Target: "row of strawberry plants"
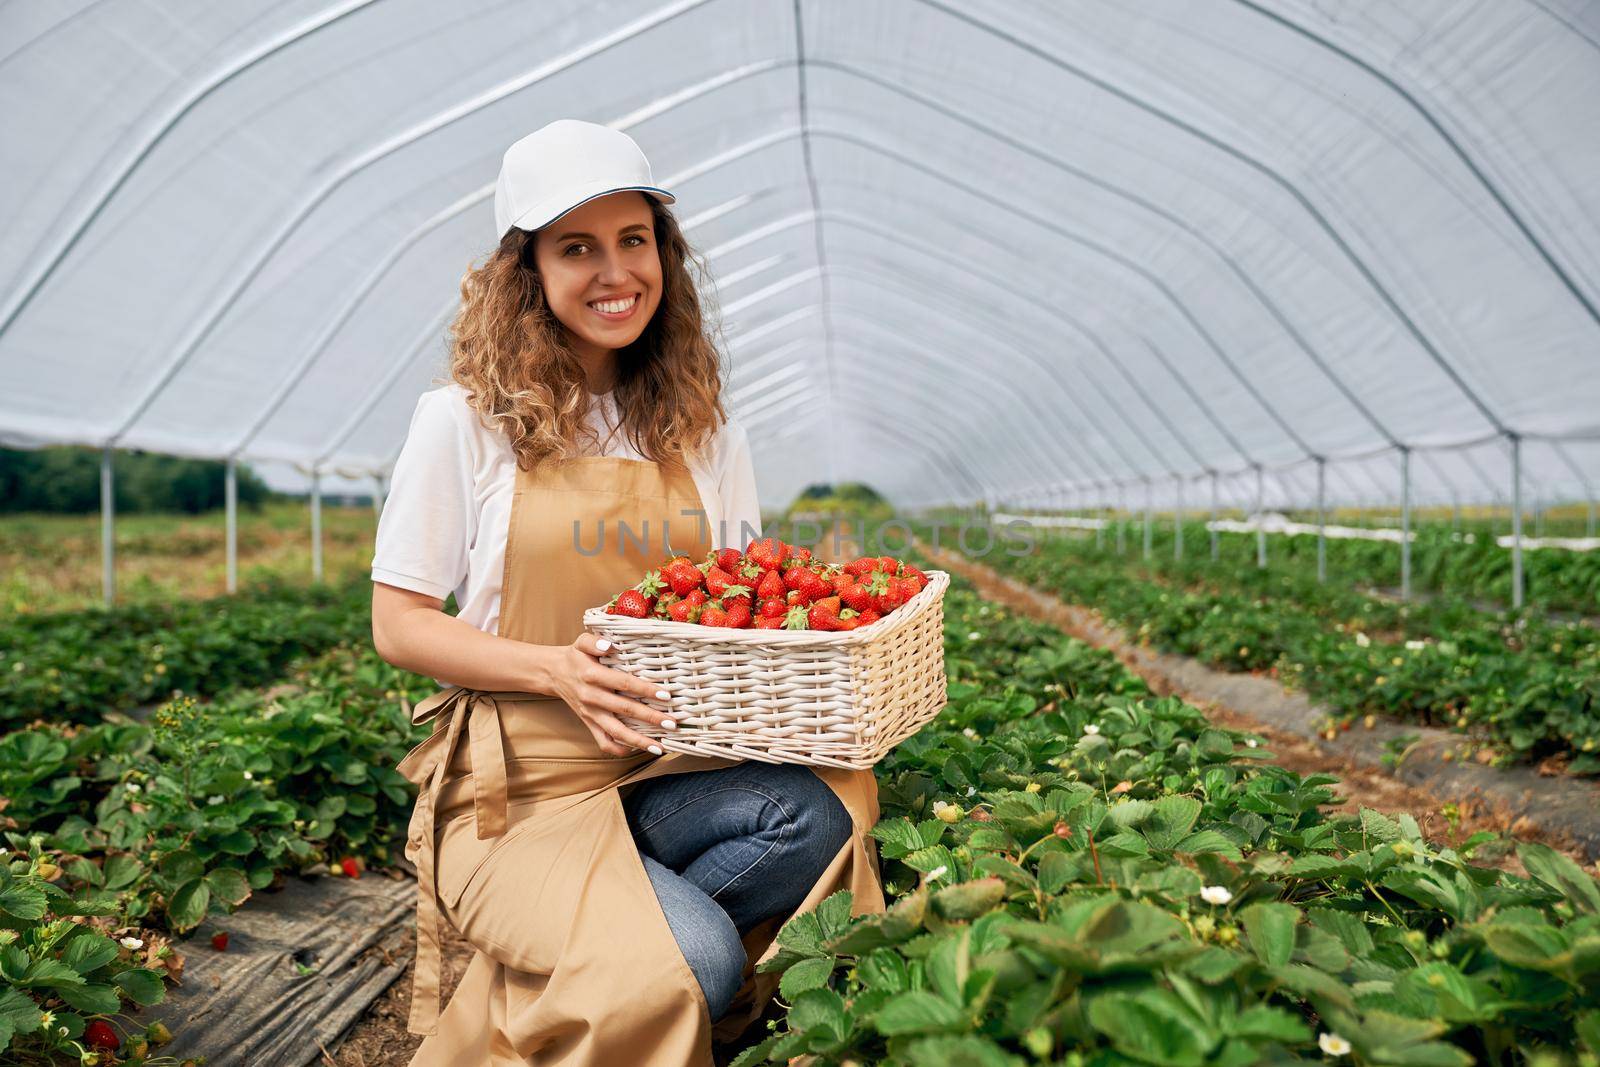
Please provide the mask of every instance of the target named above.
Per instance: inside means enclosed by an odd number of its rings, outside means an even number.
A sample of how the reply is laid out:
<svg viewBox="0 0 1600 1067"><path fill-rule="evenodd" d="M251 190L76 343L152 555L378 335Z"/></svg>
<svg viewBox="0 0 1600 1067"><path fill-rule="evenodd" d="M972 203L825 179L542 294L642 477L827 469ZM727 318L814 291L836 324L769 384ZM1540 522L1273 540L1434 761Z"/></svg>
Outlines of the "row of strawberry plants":
<svg viewBox="0 0 1600 1067"><path fill-rule="evenodd" d="M0 623L0 724L39 717L97 721L106 710L121 710L166 699L176 692L206 696L274 681L294 662L370 633L370 583L364 581L335 586L304 587L273 584L218 598L35 615L15 614Z"/></svg>
<svg viewBox="0 0 1600 1067"><path fill-rule="evenodd" d="M1155 699L1110 656L981 600L958 578L945 599L949 707L877 766L883 820L876 828L890 904L887 913L853 918L847 890L785 924L764 971L779 972L785 1016L734 1061L737 1067L782 1063L1005 1067L1034 1063L1181 1067L1329 1061L1375 1066L1593 1062L1600 1045L1600 890L1575 862L1541 845L1517 847L1527 878L1473 862L1491 835L1478 834L1452 846L1427 840L1410 816L1329 815L1331 776L1301 776L1271 764L1259 737L1211 726L1198 710L1173 698Z"/></svg>
<svg viewBox="0 0 1600 1067"><path fill-rule="evenodd" d="M1049 537L1026 557L991 553L981 561L1071 602L1089 605L1150 644L1230 671L1266 671L1336 709L1341 722L1382 714L1463 731L1482 760L1498 763L1558 757L1578 774L1600 773L1600 631L1582 624L1478 612L1454 603L1399 605L1380 603L1351 591L1317 586L1315 580L1198 560L1142 559L1097 549L1091 541Z"/></svg>
<svg viewBox="0 0 1600 1067"><path fill-rule="evenodd" d="M40 723L0 737L0 988L0 1058L19 1063L61 1062L61 1056L90 1056L97 1063L151 1064L149 1033L131 1032L117 1015L123 1001L156 1003L183 965L173 943L211 914L230 914L256 891L280 885L289 874L323 872L359 876L368 858L381 864L399 851L415 790L393 767L426 732L412 727L401 698L417 701L435 689L432 682L383 663L367 642L338 646L308 664L276 695L240 690L211 704L180 697L158 707L149 722Z"/></svg>
<svg viewBox="0 0 1600 1067"><path fill-rule="evenodd" d="M1412 547L1412 584L1416 591L1508 605L1512 581L1512 552L1496 542L1506 531L1504 524L1472 523L1455 530L1447 524L1426 523L1415 526ZM1526 603L1548 609L1600 615L1600 552L1557 549L1525 550L1523 560ZM1398 587L1401 583L1401 553L1397 542L1339 538L1325 541L1328 578L1352 586ZM1275 565L1315 576L1318 544L1314 535L1285 536L1268 534L1268 559ZM1254 533L1224 532L1218 535L1219 558L1234 566L1255 564L1257 547ZM1209 554L1209 533L1201 522L1184 523L1184 542L1188 551ZM1170 520L1156 524L1152 539L1157 552L1170 556L1174 537ZM1142 546L1142 522L1124 524L1124 545Z"/></svg>

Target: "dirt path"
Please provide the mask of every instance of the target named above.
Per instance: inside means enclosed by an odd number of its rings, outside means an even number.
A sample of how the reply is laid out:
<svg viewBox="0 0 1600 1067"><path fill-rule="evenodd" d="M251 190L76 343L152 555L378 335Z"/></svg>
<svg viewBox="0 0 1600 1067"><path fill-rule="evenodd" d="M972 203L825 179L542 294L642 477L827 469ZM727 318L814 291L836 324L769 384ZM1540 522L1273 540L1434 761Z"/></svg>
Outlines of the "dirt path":
<svg viewBox="0 0 1600 1067"><path fill-rule="evenodd" d="M1284 689L1271 677L1229 674L1133 643L1091 609L1063 602L954 553L919 543L919 548L946 569L973 582L983 596L1052 625L1085 642L1109 650L1161 695L1177 694L1223 725L1260 734L1269 739L1276 763L1301 774L1330 773L1340 777L1338 811L1366 806L1392 813L1411 812L1431 839L1455 843L1480 830L1550 843L1582 862L1600 857L1600 787L1567 776L1545 777L1529 766L1499 769L1458 762L1450 755L1462 740L1458 735L1403 723L1378 721L1368 730L1359 726L1329 742L1320 736L1326 709ZM1406 734L1423 735L1396 772L1382 764L1385 741ZM1485 862L1494 859L1493 852L1479 852ZM1511 847L1508 840L1497 851L1502 855Z"/></svg>

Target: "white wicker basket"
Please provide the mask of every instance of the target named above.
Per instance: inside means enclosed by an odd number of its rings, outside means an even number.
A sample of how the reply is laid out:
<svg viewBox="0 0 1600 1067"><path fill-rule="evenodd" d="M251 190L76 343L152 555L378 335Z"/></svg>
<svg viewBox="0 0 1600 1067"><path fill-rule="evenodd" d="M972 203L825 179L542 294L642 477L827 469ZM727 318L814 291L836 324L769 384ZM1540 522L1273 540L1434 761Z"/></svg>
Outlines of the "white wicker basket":
<svg viewBox="0 0 1600 1067"><path fill-rule="evenodd" d="M600 662L661 685L673 695L667 702L647 698L643 703L671 714L679 725L673 731L625 717L627 724L669 750L763 761L827 765L853 769L869 768L938 713L946 703L942 599L949 582L948 572L933 570L924 589L904 605L873 624L850 631L732 629L608 614L602 606L588 609L582 618L587 630L614 642Z"/></svg>

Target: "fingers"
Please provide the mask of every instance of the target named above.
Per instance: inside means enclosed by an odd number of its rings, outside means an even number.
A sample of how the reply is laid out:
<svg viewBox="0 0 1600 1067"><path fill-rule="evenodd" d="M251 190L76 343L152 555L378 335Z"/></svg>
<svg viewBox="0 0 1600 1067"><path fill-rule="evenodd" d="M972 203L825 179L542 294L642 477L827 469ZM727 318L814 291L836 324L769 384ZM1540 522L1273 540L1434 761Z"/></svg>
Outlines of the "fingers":
<svg viewBox="0 0 1600 1067"><path fill-rule="evenodd" d="M599 749L606 754L616 756L625 756L632 755L636 750L611 739L610 736L593 724L588 716L579 717L593 737Z"/></svg>
<svg viewBox="0 0 1600 1067"><path fill-rule="evenodd" d="M660 755L663 750L655 741L626 726L614 715L605 711L597 711L592 714L592 721L616 741L636 749L644 749ZM632 754L630 749L621 754Z"/></svg>
<svg viewBox="0 0 1600 1067"><path fill-rule="evenodd" d="M613 646L609 639L601 637L589 631L585 631L578 636L573 643L574 647L587 654L596 657L606 654Z"/></svg>

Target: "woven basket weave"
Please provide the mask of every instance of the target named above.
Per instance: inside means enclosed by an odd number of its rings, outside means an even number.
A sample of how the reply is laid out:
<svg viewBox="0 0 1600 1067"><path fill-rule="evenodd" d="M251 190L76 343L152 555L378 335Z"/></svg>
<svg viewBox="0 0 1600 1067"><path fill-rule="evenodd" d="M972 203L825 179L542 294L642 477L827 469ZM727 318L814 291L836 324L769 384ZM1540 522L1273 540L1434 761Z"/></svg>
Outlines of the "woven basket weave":
<svg viewBox="0 0 1600 1067"><path fill-rule="evenodd" d="M950 580L947 572L932 570L925 588L903 606L870 625L845 632L733 629L608 614L601 605L584 611L585 628L612 641L613 649L599 659L603 664L657 683L673 694L668 702L647 698L642 702L672 715L678 724L674 731L624 717L628 725L668 749L687 753L862 769L871 766L937 714L946 703L942 598Z"/></svg>

